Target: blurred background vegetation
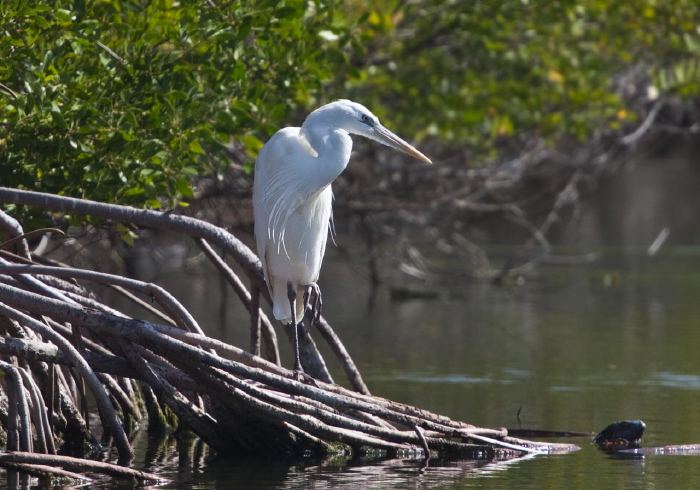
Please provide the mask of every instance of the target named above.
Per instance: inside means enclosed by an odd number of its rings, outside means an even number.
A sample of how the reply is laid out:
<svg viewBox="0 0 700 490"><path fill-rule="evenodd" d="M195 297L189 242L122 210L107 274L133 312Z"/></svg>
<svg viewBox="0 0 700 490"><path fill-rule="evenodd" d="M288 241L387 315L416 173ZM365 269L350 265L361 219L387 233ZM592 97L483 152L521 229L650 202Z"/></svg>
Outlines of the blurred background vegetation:
<svg viewBox="0 0 700 490"><path fill-rule="evenodd" d="M643 76L635 80L661 91L648 94L651 98L671 94L689 97L700 95L700 4L686 0L657 1L653 0L605 1L490 0L481 2L440 1L406 2L392 12L370 13L360 36L366 51L362 61L362 80L357 85L359 94L402 127L410 127L415 134L435 136L448 145L469 146L479 152L494 150L499 137L515 138L525 133L535 133L550 140L565 135L584 140L600 126L616 129L637 116L625 105L625 85L617 79L642 71Z"/></svg>
<svg viewBox="0 0 700 490"><path fill-rule="evenodd" d="M350 98L365 104L390 127L409 140L421 140L439 157L458 151L468 152L474 165L485 164L508 152L517 152L525 140L533 137L552 145L565 138L584 142L597 132L625 133L641 121L636 111L664 96L697 101L700 93L700 3L694 0L534 0L354 2L290 0L285 1L59 0L41 2L16 0L0 3L0 84L0 176L2 185L157 209L193 195L192 176L212 175L221 180L229 169L232 144L243 151L239 163L250 170L258 149L278 127L300 123L309 110L337 98ZM5 209L30 219L11 206Z"/></svg>

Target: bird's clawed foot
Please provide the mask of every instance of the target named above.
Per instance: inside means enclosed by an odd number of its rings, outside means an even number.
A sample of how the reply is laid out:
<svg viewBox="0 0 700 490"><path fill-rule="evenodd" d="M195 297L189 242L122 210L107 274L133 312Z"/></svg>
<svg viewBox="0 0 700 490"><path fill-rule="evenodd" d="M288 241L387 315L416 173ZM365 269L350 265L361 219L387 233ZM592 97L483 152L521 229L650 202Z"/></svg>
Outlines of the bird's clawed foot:
<svg viewBox="0 0 700 490"><path fill-rule="evenodd" d="M311 283L306 288L304 295L304 310L312 325L318 322L320 319L322 307L322 300L320 288L316 283Z"/></svg>
<svg viewBox="0 0 700 490"><path fill-rule="evenodd" d="M298 382L304 383L305 384L312 385L317 388L321 388L318 384L315 379L303 371L303 369L298 369L294 368L294 379Z"/></svg>

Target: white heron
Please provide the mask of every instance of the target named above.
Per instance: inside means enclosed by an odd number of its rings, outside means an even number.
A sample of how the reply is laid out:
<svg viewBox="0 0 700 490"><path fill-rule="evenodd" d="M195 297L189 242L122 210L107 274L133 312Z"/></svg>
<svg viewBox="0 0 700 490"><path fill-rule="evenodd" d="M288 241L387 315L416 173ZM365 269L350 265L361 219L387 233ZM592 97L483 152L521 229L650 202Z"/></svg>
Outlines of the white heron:
<svg viewBox="0 0 700 490"><path fill-rule="evenodd" d="M273 304L273 314L276 319L292 325L294 334L295 372L298 377L303 372L299 357L298 324L303 318L306 301L313 295L316 314L320 308L320 291L316 285L325 251L332 214L332 195L331 184L348 165L352 148L351 134L367 137L426 162L432 163L427 157L383 126L366 107L348 100L339 100L323 106L310 113L301 127L287 127L276 132L260 151L255 166L253 200L257 249Z"/></svg>

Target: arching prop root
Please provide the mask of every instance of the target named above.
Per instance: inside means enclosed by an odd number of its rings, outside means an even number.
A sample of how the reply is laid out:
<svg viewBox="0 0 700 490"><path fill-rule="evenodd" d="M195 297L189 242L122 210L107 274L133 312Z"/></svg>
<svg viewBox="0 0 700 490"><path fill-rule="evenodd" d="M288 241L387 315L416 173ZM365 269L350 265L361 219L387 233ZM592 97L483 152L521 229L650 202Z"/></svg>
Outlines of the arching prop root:
<svg viewBox="0 0 700 490"><path fill-rule="evenodd" d="M175 424L191 431L217 451L251 454L354 451L367 447L401 455L423 455L436 451L465 455L514 455L572 451L576 446L532 442L508 437L506 431L479 428L419 409L370 395L345 348L322 317L315 324L340 360L354 391L321 380L312 385L295 381L293 372L280 366L274 354L271 361L204 335L196 321L174 297L156 286L108 274L65 267L38 265L40 257L25 258L0 250L0 352L8 361L0 366L8 375L8 449L53 453L53 441L74 425L89 435L82 405L88 389L96 400L104 426L119 452L121 463L127 464L134 454L126 436L131 421L138 422L146 410L152 426ZM75 214L79 210L147 226L171 227L195 237L205 251L210 241L223 248L267 298L256 259L236 238L213 226L189 218L46 196L0 188L0 200L11 200L57 207ZM140 293L160 309L138 298L137 304L157 314L158 324L132 318L100 302L86 287L94 282L113 287L130 298ZM252 296L223 261L216 266L227 274L243 303L252 310ZM31 407L24 407L19 398L24 391L34 395ZM263 343L274 343L275 336L262 334ZM43 399L48 421L39 416L42 410L39 398ZM34 426L38 442L32 441L30 426ZM262 323L269 322L261 311L256 310Z"/></svg>

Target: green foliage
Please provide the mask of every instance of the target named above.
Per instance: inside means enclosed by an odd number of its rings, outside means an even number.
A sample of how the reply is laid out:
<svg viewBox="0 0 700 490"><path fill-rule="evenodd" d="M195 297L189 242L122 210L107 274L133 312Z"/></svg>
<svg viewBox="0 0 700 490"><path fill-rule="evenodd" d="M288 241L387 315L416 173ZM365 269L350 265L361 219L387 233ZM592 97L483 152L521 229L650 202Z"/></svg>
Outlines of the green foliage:
<svg viewBox="0 0 700 490"><path fill-rule="evenodd" d="M393 119L392 127L401 127L401 134L432 135L447 144L462 146L466 143L477 151L494 150L499 140L533 132L549 140L565 134L583 139L600 127L618 128L625 119L635 117L625 108L612 83L632 66L645 66L661 90L694 97L700 93L700 73L697 69L700 52L700 4L694 0L629 0L621 1L589 0L492 0L479 2L423 0L404 3L394 12L375 6L360 36L367 55L356 61L364 66L364 79L352 87L374 109L391 106L386 116Z"/></svg>
<svg viewBox="0 0 700 490"><path fill-rule="evenodd" d="M20 0L0 3L0 16L4 34L0 38L0 82L19 95L16 99L0 92L0 170L2 185L131 205L159 207L162 196L171 200L192 195L190 180L193 175L224 171L228 163L222 153L233 137L255 152L289 115L290 109L309 100L321 87L321 80L335 75L347 59L342 49L349 38L347 31L334 25L335 2L279 1L179 2L172 0L54 0L41 3Z"/></svg>
<svg viewBox="0 0 700 490"><path fill-rule="evenodd" d="M0 2L0 82L19 96L0 91L0 175L3 185L139 206L159 207L164 197L172 202L192 195L191 177L205 173L222 174L228 165L223 151L232 138L248 147L251 160L275 129L299 118L294 109L306 110L335 98L348 97L364 103L401 134L410 139L431 136L446 146L469 146L478 154L493 154L501 141L517 141L521 134L536 134L551 141L565 134L584 139L599 127L615 129L634 116L624 105L612 83L635 66L644 66L660 93L696 98L700 91L700 3L694 0L491 0L487 1L421 0L400 3L395 11L388 2L350 2L311 0L264 0L179 2L174 0L18 0Z"/></svg>

